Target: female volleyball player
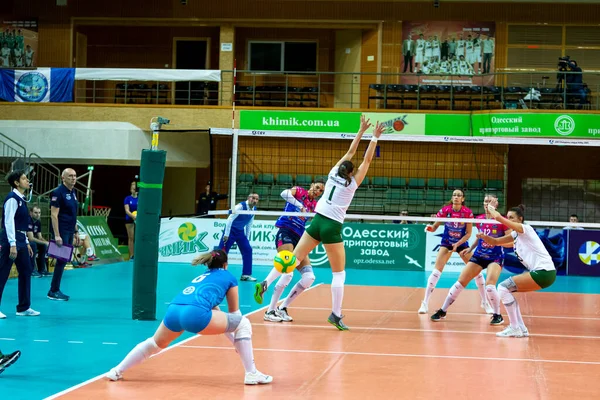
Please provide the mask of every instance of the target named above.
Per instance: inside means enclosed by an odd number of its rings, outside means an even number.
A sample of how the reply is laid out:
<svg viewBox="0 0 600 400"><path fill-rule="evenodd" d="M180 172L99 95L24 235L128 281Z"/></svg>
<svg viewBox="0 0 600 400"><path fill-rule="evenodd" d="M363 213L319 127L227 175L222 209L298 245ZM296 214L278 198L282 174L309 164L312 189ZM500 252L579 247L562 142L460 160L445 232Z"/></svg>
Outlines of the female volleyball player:
<svg viewBox="0 0 600 400"><path fill-rule="evenodd" d="M484 269L487 269L486 286L487 297L493 309L493 315L490 322L491 325L498 325L502 323L503 319L500 313L500 299L496 288L496 284L500 274L503 265L504 253L502 246L493 246L481 240L477 239L469 249L465 249L461 251L461 257L470 257L469 261L464 269L462 270L458 280L449 291L445 301L440 309L430 317L434 321L439 321L446 317L448 307L457 299L459 295L472 279L481 274ZM477 223L478 230L492 237L498 238L510 233L510 229L502 224ZM487 207L493 201L497 201L497 197L492 194L487 194L484 199L484 203L485 214L477 216L477 219L493 219Z"/></svg>
<svg viewBox="0 0 600 400"><path fill-rule="evenodd" d="M495 200L488 205L488 209L492 217L512 230L510 234L499 238L495 238L483 233L478 233L477 237L489 244L495 246L507 244L514 242L515 253L518 258L529 271L525 273L509 278L499 284L498 292L508 314L510 326L495 335L501 337L529 337L529 332L523 321L520 308L512 293L517 291L522 292L536 291L550 286L554 283L556 276L556 270L551 257L534 229L530 226L524 224L524 206L520 205L509 210L506 218L496 211L497 204Z"/></svg>
<svg viewBox="0 0 600 400"><path fill-rule="evenodd" d="M137 214L138 197L137 184L135 181L131 182L130 189L130 195L126 197L124 201L125 219L125 223L128 239L128 244L130 259L133 259L134 255L135 222Z"/></svg>
<svg viewBox="0 0 600 400"><path fill-rule="evenodd" d="M446 221L441 243L436 260L434 268L428 279L427 286L424 298L418 311L419 315L428 313L428 305L429 299L434 290L446 264L450 258L453 252L458 252L466 265L469 260L468 255L462 253L464 250L469 248L468 241L471 235L472 229L472 223L450 222ZM472 211L464 205L464 192L457 188L453 193L450 203L446 205L437 213L436 217L441 218L474 218ZM477 286L482 300L481 304L488 314L493 312L486 299L483 274L479 274L476 278ZM442 222L436 222L426 227L426 231L431 232L435 232Z"/></svg>
<svg viewBox="0 0 600 400"><path fill-rule="evenodd" d="M299 294L311 286L316 279L308 256L296 267L301 275L300 281L296 283L291 292L279 309L277 304L283 292L292 279L293 273L282 274L274 268L263 282L257 284L255 293L264 293L272 282L281 275L277 283L268 309L264 316L264 321L279 322L290 322L294 319L288 315L287 308ZM297 186L283 191L281 195L286 202L283 212L313 212L317 203L317 197L322 195L324 188L324 182L319 181L311 184L309 191ZM293 251L305 230L307 218L295 216L281 216L274 225L279 228L275 239L278 252L285 250ZM257 302L262 303L262 296L256 296Z"/></svg>
<svg viewBox="0 0 600 400"><path fill-rule="evenodd" d="M245 371L245 384L251 385L260 384L266 384L272 382L273 378L258 371L255 366L253 354L252 339L252 327L249 320L240 313L237 280L227 269L227 254L222 250L216 250L199 256L192 261L192 265L204 264L208 267L208 271L194 279L171 303L162 322L153 337L147 339L136 346L119 365L109 371L106 376L110 380L115 381L121 379L124 372L165 348L185 331L206 335L224 334L234 345L242 360ZM218 310L218 306L226 296L230 313L225 313Z"/></svg>
<svg viewBox="0 0 600 400"><path fill-rule="evenodd" d="M331 287L332 293L332 312L327 321L340 330L346 330L350 329L341 321L343 317L341 313L345 278L345 250L342 237L342 226L348 208L359 185L363 182L373 157L379 138L384 130L384 126L378 122L373 130L373 136L365 154L363 161L355 173L354 166L351 160L356 152L363 134L371 125L363 114L359 131L353 140L348 151L329 172L324 194L318 202L315 210L316 214L310 225L303 234L294 251L298 263L302 262L319 243L323 243L332 270L333 278ZM263 292L256 295L262 296Z"/></svg>

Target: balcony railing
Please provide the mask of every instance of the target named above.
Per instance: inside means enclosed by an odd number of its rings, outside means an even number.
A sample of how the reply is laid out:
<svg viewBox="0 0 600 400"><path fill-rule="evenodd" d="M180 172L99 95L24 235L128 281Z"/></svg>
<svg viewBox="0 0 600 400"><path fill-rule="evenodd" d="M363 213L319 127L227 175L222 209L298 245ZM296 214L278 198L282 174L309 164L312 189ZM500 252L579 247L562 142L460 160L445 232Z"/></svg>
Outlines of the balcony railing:
<svg viewBox="0 0 600 400"><path fill-rule="evenodd" d="M235 86L235 99L238 106L273 107L350 108L437 110L471 110L524 108L539 109L600 109L600 72L583 72L583 83L569 83L576 75L568 73L559 77L555 71L507 71L474 76L442 75L350 73L319 72L312 74L290 72L280 74L238 71ZM171 105L228 106L232 104L234 80L233 71L223 70L221 74L221 82L203 82L77 81L76 102Z"/></svg>

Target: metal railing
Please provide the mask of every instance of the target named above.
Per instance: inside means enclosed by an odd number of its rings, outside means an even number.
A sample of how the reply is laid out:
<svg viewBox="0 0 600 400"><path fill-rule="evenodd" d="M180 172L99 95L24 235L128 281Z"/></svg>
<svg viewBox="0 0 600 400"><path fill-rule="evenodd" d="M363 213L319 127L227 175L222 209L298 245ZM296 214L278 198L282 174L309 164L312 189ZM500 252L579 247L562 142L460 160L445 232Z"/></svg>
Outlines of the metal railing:
<svg viewBox="0 0 600 400"><path fill-rule="evenodd" d="M24 160L26 156L26 149L21 145L2 133L0 133L0 172L6 174L10 172L13 168L15 161L20 160L18 159Z"/></svg>
<svg viewBox="0 0 600 400"><path fill-rule="evenodd" d="M600 109L600 72L583 72L583 83L564 83L581 74L568 72L557 75L557 71L504 71L491 74L457 75L396 74L388 73L350 73L318 72L311 74L304 72L270 73L238 70L236 82L236 104L242 106L277 107L345 108L471 110L525 108L554 109ZM220 82L143 82L89 81L76 89L76 102L107 103L171 105L217 105L228 106L232 104L233 71L222 70Z"/></svg>

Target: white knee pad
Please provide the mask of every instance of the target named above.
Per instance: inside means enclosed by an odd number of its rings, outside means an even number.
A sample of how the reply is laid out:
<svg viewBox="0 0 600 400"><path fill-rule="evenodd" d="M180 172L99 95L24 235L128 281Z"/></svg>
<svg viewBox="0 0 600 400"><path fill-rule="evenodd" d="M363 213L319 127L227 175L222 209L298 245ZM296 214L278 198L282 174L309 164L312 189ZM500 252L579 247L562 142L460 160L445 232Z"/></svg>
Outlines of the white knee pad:
<svg viewBox="0 0 600 400"><path fill-rule="evenodd" d="M237 342L237 340L250 339L252 336L252 326L250 322L246 317L242 317L242 319L240 323L234 333L234 337Z"/></svg>
<svg viewBox="0 0 600 400"><path fill-rule="evenodd" d="M513 304L515 300L511 293L507 287L501 284L498 288L498 292L501 300L504 305L509 305Z"/></svg>
<svg viewBox="0 0 600 400"><path fill-rule="evenodd" d="M300 285L306 289L308 289L314 282L316 277L315 276L312 267L313 266L307 265L300 270L301 276Z"/></svg>
<svg viewBox="0 0 600 400"><path fill-rule="evenodd" d="M276 286L279 286L284 288L288 286L291 281L293 277L293 272L291 273L282 274L277 283Z"/></svg>

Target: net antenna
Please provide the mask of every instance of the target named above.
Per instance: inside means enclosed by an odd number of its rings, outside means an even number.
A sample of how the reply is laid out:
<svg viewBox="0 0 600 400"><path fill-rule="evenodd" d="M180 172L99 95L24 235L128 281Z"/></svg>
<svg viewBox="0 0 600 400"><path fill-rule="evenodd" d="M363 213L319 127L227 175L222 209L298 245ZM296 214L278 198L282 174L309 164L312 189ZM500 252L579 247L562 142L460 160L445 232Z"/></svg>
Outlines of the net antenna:
<svg viewBox="0 0 600 400"><path fill-rule="evenodd" d="M233 213L236 204L237 186L237 179L236 181L237 171L238 139L238 133L235 128L235 108L236 98L237 62L234 58L233 78L232 93L232 123L231 127L232 141L232 154L231 161L230 184L230 208Z"/></svg>

